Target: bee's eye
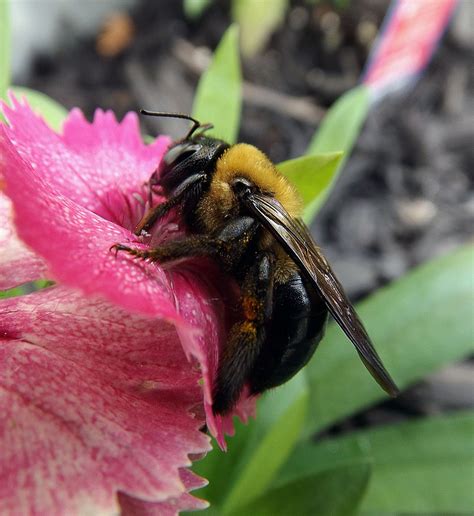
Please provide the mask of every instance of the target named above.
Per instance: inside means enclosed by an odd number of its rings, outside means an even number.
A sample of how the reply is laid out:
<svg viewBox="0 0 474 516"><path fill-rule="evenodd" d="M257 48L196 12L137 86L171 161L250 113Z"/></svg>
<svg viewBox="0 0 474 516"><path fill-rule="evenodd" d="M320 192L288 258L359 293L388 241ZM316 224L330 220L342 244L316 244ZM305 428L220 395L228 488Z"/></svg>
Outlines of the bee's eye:
<svg viewBox="0 0 474 516"><path fill-rule="evenodd" d="M195 145L185 144L178 144L169 150L164 157L164 162L169 166L174 166L182 162L193 155L198 150L199 146Z"/></svg>
<svg viewBox="0 0 474 516"><path fill-rule="evenodd" d="M199 157L202 153L202 145L191 141L184 141L173 146L168 150L160 164L157 174L156 184L163 186L165 192L169 193L184 181L191 175L196 172L196 169L202 161Z"/></svg>

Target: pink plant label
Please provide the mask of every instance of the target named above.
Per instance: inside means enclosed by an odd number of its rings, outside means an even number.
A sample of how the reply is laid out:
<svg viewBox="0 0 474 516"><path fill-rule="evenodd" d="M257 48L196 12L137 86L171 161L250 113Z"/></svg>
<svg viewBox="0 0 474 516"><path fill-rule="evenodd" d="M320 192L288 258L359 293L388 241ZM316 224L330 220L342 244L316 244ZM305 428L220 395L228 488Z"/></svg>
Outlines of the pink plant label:
<svg viewBox="0 0 474 516"><path fill-rule="evenodd" d="M417 76L424 69L432 55L438 42L448 23L458 0L394 0L384 22L384 24L370 57L362 82L369 86L374 96L378 98L387 92L402 87Z"/></svg>

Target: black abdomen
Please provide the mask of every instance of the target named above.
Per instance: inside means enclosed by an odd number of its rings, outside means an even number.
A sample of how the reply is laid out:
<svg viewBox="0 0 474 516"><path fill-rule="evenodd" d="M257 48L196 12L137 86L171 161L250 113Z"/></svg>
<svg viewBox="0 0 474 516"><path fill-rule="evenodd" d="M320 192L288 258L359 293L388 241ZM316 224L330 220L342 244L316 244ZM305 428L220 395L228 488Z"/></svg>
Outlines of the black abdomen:
<svg viewBox="0 0 474 516"><path fill-rule="evenodd" d="M297 373L310 359L323 336L328 315L327 308L316 290L306 283L298 272L288 282L275 285L273 297L273 310L271 320L266 331L266 338L255 366L249 378L251 390L255 394L284 383Z"/></svg>

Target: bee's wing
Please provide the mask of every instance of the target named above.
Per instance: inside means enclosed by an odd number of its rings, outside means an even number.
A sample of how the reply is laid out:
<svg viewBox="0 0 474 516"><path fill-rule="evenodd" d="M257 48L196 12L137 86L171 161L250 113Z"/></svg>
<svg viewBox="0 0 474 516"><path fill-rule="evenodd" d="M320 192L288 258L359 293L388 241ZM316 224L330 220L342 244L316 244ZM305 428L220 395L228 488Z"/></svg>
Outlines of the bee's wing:
<svg viewBox="0 0 474 516"><path fill-rule="evenodd" d="M396 396L399 392L397 387L382 363L362 323L325 258L318 249L308 229L301 220L292 218L278 201L270 196L257 193L251 193L242 200L261 224L268 229L306 276L316 286L331 314L356 348L362 361L375 379L389 395Z"/></svg>

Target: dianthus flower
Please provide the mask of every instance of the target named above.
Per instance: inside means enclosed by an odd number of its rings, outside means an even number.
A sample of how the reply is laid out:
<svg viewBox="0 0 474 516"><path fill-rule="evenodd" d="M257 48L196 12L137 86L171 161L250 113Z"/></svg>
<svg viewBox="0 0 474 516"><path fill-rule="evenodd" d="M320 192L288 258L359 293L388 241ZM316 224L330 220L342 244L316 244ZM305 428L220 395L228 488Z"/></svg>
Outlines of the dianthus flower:
<svg viewBox="0 0 474 516"><path fill-rule="evenodd" d="M212 415L212 388L221 349L233 316L231 308L236 291L212 261L194 259L165 269L156 264L135 261L129 256L109 250L116 243L138 242L132 230L149 207L150 198L145 183L157 167L171 140L161 136L148 146L141 141L137 116L131 112L119 124L112 113L98 110L91 124L77 108L70 112L61 134L54 133L27 105L11 97L12 106L2 108L9 124L0 124L0 216L0 290L44 277L56 281L54 286L28 295L0 300L0 514L168 514L207 506L188 492L206 483L188 470L192 460L210 450L209 438L202 430L205 425L223 448L225 434L233 433L232 414L224 418ZM140 239L139 246L154 246L185 231L175 213L157 226L151 236ZM234 412L245 420L253 409L253 401L244 396Z"/></svg>

